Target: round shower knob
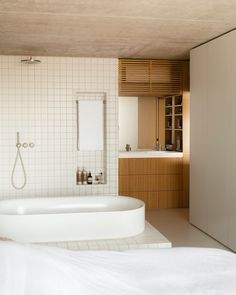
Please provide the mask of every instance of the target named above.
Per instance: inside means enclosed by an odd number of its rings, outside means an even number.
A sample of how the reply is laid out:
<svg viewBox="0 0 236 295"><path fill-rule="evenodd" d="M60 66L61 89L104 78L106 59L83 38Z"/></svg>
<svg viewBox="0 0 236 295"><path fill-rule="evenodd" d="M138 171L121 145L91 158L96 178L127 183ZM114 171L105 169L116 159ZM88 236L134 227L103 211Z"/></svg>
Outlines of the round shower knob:
<svg viewBox="0 0 236 295"><path fill-rule="evenodd" d="M20 142L19 144L18 142L16 145L17 148L20 148L21 146Z"/></svg>
<svg viewBox="0 0 236 295"><path fill-rule="evenodd" d="M23 147L26 148L28 147L28 144L27 143L23 143Z"/></svg>
<svg viewBox="0 0 236 295"><path fill-rule="evenodd" d="M32 148L36 147L35 146L35 144L33 143L29 143L29 147Z"/></svg>

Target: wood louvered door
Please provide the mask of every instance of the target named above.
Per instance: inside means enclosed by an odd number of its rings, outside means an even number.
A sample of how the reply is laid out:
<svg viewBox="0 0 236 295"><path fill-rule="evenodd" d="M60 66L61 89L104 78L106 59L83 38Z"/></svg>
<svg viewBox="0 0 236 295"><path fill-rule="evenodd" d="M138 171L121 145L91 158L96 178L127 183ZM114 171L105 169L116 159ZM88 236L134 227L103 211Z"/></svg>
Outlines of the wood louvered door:
<svg viewBox="0 0 236 295"><path fill-rule="evenodd" d="M161 60L146 60L124 59L119 59L119 96L156 96L182 94L183 78L183 61Z"/></svg>
<svg viewBox="0 0 236 295"><path fill-rule="evenodd" d="M140 95L144 96L150 94L150 61L148 60L120 60L119 67L119 88L120 96L135 96Z"/></svg>
<svg viewBox="0 0 236 295"><path fill-rule="evenodd" d="M151 93L156 95L179 94L182 92L182 85L183 77L182 62L178 61L153 60L151 62L150 60L151 68L151 76L150 82L151 84Z"/></svg>

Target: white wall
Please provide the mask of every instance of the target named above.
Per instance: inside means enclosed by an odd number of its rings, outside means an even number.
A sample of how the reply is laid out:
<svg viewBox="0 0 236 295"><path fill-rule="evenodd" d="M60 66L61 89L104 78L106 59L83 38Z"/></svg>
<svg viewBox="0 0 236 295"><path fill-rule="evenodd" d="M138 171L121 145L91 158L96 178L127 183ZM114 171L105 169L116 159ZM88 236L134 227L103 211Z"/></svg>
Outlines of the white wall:
<svg viewBox="0 0 236 295"><path fill-rule="evenodd" d="M132 149L137 149L138 147L138 97L119 97L119 148L120 150L124 150L126 144L130 144Z"/></svg>
<svg viewBox="0 0 236 295"><path fill-rule="evenodd" d="M96 194L116 195L118 191L118 171L117 167L118 145L118 59L91 58L37 57L42 60L42 64L32 65L21 64L20 60L27 57L13 56L0 56L0 161L1 165L0 174L0 199L50 196ZM75 91L107 92L107 152L76 152L76 112ZM14 189L11 185L11 173L16 153L16 131L21 132L21 142L35 142L35 149L21 149L26 169L28 182L25 188L20 191ZM98 186L75 186L76 169L83 166L94 174L104 169L103 155L106 157L107 175L107 184ZM20 179L21 173L18 168L17 178Z"/></svg>
<svg viewBox="0 0 236 295"><path fill-rule="evenodd" d="M236 30L199 47L191 51L190 75L191 83L190 94L191 92L190 135L191 146L190 177L190 222L203 230L227 246L236 251L236 167L236 138L235 134L236 122L236 95L235 88L236 66L235 51L236 53Z"/></svg>

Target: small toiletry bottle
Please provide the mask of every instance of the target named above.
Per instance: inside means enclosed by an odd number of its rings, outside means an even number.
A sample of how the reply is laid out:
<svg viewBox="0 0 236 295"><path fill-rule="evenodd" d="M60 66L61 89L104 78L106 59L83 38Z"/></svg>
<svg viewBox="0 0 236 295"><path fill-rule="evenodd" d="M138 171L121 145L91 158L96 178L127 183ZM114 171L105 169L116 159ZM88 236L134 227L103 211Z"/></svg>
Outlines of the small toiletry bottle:
<svg viewBox="0 0 236 295"><path fill-rule="evenodd" d="M103 182L103 173L101 172L95 176L95 181L96 179L97 184L102 184Z"/></svg>
<svg viewBox="0 0 236 295"><path fill-rule="evenodd" d="M87 177L87 184L92 184L93 180L92 181L92 176L90 170L89 173Z"/></svg>
<svg viewBox="0 0 236 295"><path fill-rule="evenodd" d="M98 175L95 175L95 181L98 185L100 181L100 174L96 174Z"/></svg>
<svg viewBox="0 0 236 295"><path fill-rule="evenodd" d="M87 172L83 166L83 168L81 174L81 184L87 184Z"/></svg>
<svg viewBox="0 0 236 295"><path fill-rule="evenodd" d="M87 183L88 174L86 170L84 170L84 184L88 184Z"/></svg>
<svg viewBox="0 0 236 295"><path fill-rule="evenodd" d="M103 173L101 171L100 175L99 184L102 184L103 182Z"/></svg>
<svg viewBox="0 0 236 295"><path fill-rule="evenodd" d="M181 129L182 128L181 124L181 120L179 118L177 121L177 128Z"/></svg>
<svg viewBox="0 0 236 295"><path fill-rule="evenodd" d="M77 185L81 184L81 179L82 173L80 169L79 170L79 166L77 169L76 176L76 183Z"/></svg>
<svg viewBox="0 0 236 295"><path fill-rule="evenodd" d="M81 173L80 180L81 178L81 184L84 184L84 167Z"/></svg>
<svg viewBox="0 0 236 295"><path fill-rule="evenodd" d="M179 151L181 150L181 141L179 136L177 136L177 139L176 144L177 142L176 146L176 150Z"/></svg>
<svg viewBox="0 0 236 295"><path fill-rule="evenodd" d="M160 151L160 147L161 147L159 143L159 139L157 137L156 139L156 148L154 148L158 151Z"/></svg>

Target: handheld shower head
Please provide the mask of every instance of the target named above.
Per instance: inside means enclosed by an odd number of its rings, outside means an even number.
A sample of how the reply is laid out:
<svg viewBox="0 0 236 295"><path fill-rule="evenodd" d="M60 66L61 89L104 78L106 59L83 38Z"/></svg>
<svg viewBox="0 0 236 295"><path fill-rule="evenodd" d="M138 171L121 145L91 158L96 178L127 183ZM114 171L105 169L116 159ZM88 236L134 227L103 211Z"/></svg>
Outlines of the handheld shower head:
<svg viewBox="0 0 236 295"><path fill-rule="evenodd" d="M21 63L28 64L37 64L41 63L41 61L37 59L35 59L31 56L27 59L25 59L21 60Z"/></svg>

